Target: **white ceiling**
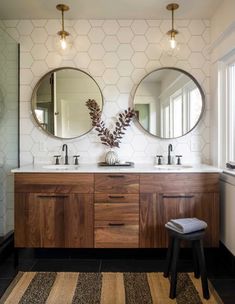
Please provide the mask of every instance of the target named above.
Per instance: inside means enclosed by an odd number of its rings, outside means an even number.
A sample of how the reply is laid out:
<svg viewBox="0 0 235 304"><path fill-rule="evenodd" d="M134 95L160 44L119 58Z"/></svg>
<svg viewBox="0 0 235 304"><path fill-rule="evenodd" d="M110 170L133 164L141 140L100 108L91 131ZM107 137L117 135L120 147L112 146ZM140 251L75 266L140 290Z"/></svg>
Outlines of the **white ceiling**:
<svg viewBox="0 0 235 304"><path fill-rule="evenodd" d="M60 13L56 9L56 5L59 3L63 3L70 6L70 11L66 12L65 18L70 19L170 19L170 12L166 10L166 5L172 2L169 0L88 0L62 0L61 2L58 0L5 0L7 1L0 0L0 19L56 19L60 18ZM225 0L176 0L175 2L180 5L179 9L175 12L175 19L210 19L219 4Z"/></svg>

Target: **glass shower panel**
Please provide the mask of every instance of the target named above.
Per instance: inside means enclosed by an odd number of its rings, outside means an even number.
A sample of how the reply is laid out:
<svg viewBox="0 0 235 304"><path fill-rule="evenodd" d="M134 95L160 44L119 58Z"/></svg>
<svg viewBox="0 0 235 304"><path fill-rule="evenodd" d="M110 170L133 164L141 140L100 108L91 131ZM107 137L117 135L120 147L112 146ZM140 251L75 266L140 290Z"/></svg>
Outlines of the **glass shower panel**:
<svg viewBox="0 0 235 304"><path fill-rule="evenodd" d="M18 44L0 27L0 236L4 236L14 229L14 186L13 175L10 170L13 168L18 167L19 163L18 149L19 145L18 140L19 136L18 125L19 117L18 86L19 88L18 79Z"/></svg>

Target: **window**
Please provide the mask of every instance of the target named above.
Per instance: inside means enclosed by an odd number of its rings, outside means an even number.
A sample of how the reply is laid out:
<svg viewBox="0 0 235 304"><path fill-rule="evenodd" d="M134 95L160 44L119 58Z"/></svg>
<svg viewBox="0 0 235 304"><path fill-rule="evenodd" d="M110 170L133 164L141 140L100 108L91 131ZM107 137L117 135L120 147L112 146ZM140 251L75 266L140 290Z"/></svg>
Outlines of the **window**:
<svg viewBox="0 0 235 304"><path fill-rule="evenodd" d="M201 112L202 104L198 103L198 100L201 100L200 92L194 83L190 81L181 88L177 90L169 96L168 95L162 103L161 101L161 113L162 117L161 136L166 137L177 137L181 136L186 133L194 127L199 117Z"/></svg>
<svg viewBox="0 0 235 304"><path fill-rule="evenodd" d="M219 80L218 78L219 86L219 163L221 167L224 167L226 162L231 161L235 161L235 56L231 56L221 63L219 73Z"/></svg>

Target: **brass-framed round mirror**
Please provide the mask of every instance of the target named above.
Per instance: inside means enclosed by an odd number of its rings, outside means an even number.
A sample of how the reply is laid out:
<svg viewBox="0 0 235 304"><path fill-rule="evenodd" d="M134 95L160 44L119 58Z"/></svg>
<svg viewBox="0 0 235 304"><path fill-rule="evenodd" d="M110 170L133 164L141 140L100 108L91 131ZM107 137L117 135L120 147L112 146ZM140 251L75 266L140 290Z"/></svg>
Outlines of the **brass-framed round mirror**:
<svg viewBox="0 0 235 304"><path fill-rule="evenodd" d="M87 73L79 69L67 67L55 69L50 71L41 78L36 85L33 91L31 100L32 112L34 118L39 127L49 135L62 139L68 139L80 137L92 130L92 122L89 115L89 111L86 105L86 101L89 99L94 99L99 105L102 111L103 105L103 95L96 81Z"/></svg>
<svg viewBox="0 0 235 304"><path fill-rule="evenodd" d="M180 137L185 135L194 129L200 120L202 116L205 106L205 96L201 87L195 78L190 74L184 70L172 67L162 67L151 72L142 79L135 90L133 101L133 106L135 110L137 120L142 128L151 135L164 139L171 139Z"/></svg>

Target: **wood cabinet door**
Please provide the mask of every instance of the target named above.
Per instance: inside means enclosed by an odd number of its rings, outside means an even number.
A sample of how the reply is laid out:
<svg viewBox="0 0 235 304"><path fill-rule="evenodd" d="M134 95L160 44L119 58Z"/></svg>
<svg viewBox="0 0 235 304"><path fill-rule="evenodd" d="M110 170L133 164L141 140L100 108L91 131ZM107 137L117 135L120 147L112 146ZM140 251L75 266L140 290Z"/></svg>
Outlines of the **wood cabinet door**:
<svg viewBox="0 0 235 304"><path fill-rule="evenodd" d="M168 247L168 239L167 232L165 225L170 219L190 217L195 217L207 221L208 227L204 242L206 246L213 247L218 246L219 238L219 233L218 229L219 225L219 220L218 218L219 214L218 195L214 193L172 193L168 194L166 193L162 194L156 193L143 193L140 197L140 248L164 248Z"/></svg>
<svg viewBox="0 0 235 304"><path fill-rule="evenodd" d="M70 200L66 206L65 210L66 226L66 248L94 248L94 213L93 194L71 194Z"/></svg>
<svg viewBox="0 0 235 304"><path fill-rule="evenodd" d="M64 205L69 202L69 195L32 193L19 193L16 195L15 214L15 246L20 247L44 247L49 248L58 247L64 247L65 242L64 233L65 228L64 213Z"/></svg>

